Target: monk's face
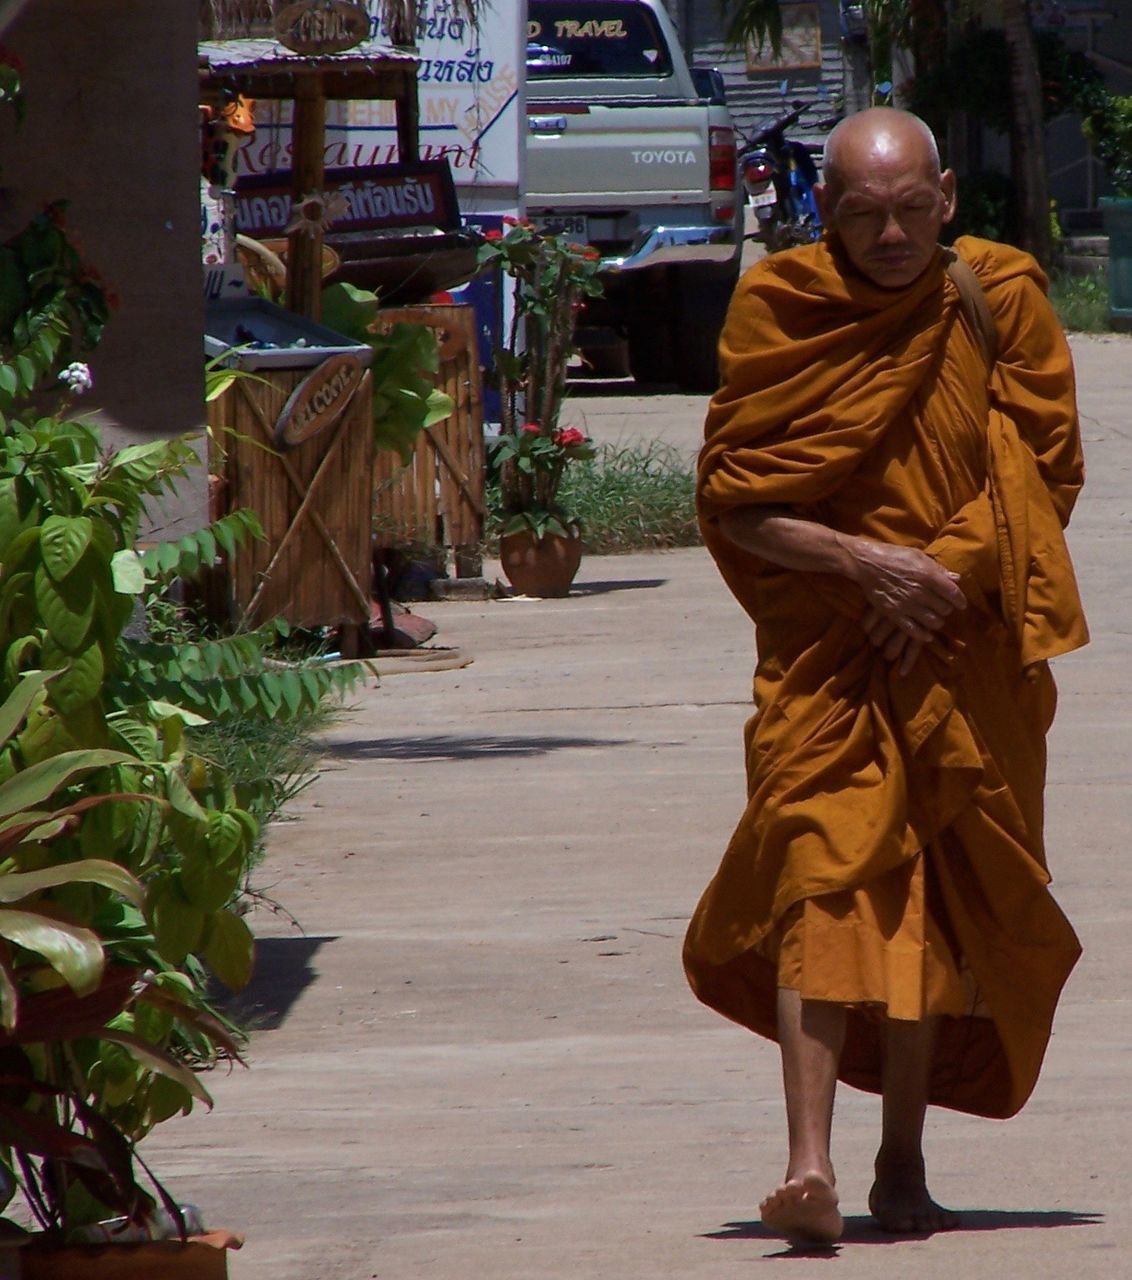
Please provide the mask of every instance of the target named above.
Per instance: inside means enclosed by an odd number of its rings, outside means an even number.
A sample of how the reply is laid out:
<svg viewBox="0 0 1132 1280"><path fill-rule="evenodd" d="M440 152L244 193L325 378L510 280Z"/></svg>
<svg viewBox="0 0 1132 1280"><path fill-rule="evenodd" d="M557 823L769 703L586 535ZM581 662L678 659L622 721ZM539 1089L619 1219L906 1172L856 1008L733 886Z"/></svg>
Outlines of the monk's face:
<svg viewBox="0 0 1132 1280"><path fill-rule="evenodd" d="M839 150L836 169L828 182L815 188L822 221L837 237L849 259L859 272L881 287L898 289L913 283L932 261L943 224L950 221L955 211L955 179L950 170L940 175L934 155L921 136L908 130L854 140Z"/></svg>

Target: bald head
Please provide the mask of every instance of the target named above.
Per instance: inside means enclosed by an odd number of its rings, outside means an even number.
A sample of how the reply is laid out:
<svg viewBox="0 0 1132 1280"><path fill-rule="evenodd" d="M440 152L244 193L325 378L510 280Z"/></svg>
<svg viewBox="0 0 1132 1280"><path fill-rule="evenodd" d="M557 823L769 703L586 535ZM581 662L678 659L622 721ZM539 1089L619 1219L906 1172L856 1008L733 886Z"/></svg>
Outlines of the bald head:
<svg viewBox="0 0 1132 1280"><path fill-rule="evenodd" d="M935 259L941 227L952 218L955 208L955 178L950 171L941 173L939 151L930 129L915 115L890 108L873 108L846 118L831 132L825 147L822 181L814 190L823 224L844 250L853 268L884 288L903 288L916 280Z"/></svg>
<svg viewBox="0 0 1132 1280"><path fill-rule="evenodd" d="M938 179L941 171L939 150L933 133L923 120L909 112L887 107L873 107L845 118L835 127L827 138L823 153L823 183L830 187L841 187L849 176L878 162L896 163L910 170L921 170Z"/></svg>

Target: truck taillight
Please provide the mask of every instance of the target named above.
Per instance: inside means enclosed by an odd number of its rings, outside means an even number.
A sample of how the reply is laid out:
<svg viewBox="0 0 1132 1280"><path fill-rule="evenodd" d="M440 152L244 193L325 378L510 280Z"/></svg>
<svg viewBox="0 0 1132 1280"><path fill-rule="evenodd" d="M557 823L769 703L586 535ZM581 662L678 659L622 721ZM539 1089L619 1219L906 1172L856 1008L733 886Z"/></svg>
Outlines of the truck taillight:
<svg viewBox="0 0 1132 1280"><path fill-rule="evenodd" d="M734 130L727 127L717 126L709 129L709 162L710 188L714 191L728 191L735 190L736 184L737 153Z"/></svg>

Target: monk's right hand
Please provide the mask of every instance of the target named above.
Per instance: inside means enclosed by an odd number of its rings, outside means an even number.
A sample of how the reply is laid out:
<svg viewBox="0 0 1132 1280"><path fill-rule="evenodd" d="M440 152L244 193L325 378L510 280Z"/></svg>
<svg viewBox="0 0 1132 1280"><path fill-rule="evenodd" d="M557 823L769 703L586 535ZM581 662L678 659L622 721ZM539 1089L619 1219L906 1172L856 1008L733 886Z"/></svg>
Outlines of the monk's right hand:
<svg viewBox="0 0 1132 1280"><path fill-rule="evenodd" d="M959 585L959 575L946 569L918 548L888 544L864 538L853 538L842 543L850 553L850 575L863 592L871 615L890 626L884 630L904 635L920 644L928 643L944 625L951 614L966 607L966 599Z"/></svg>

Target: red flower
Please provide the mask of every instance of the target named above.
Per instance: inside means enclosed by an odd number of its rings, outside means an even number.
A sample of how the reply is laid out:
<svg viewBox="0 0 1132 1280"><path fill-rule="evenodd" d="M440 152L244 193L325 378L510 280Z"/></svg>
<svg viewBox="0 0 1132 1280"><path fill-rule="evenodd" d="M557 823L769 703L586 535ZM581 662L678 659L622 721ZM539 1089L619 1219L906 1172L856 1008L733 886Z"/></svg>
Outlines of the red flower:
<svg viewBox="0 0 1132 1280"><path fill-rule="evenodd" d="M601 256L598 250L590 246L585 249L583 255L584 258L589 261L597 261Z"/></svg>
<svg viewBox="0 0 1132 1280"><path fill-rule="evenodd" d="M503 236L503 232L498 229L489 229L483 233L485 241L497 241L501 240Z"/></svg>
<svg viewBox="0 0 1132 1280"><path fill-rule="evenodd" d="M502 219L504 225L513 227L519 225L519 220L513 216L505 215Z"/></svg>
<svg viewBox="0 0 1132 1280"><path fill-rule="evenodd" d="M524 433L537 435L542 434L542 429L539 423L532 422L523 423L521 430Z"/></svg>
<svg viewBox="0 0 1132 1280"><path fill-rule="evenodd" d="M587 437L579 429L571 427L556 431L553 437L554 443L562 447L567 447L587 444Z"/></svg>

